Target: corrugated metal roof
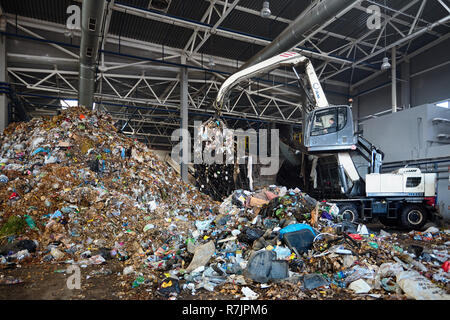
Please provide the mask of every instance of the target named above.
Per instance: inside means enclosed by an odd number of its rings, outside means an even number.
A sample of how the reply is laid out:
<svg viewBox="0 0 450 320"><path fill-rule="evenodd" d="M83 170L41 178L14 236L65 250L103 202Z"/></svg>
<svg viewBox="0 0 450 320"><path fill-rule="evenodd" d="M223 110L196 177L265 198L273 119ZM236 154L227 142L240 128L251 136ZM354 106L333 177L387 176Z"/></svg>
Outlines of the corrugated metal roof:
<svg viewBox="0 0 450 320"><path fill-rule="evenodd" d="M222 22L221 27L222 27L254 35L268 39L272 40L278 36L288 25L288 24L282 22L265 19L259 16L248 13L235 10L230 13L230 15Z"/></svg>
<svg viewBox="0 0 450 320"><path fill-rule="evenodd" d="M204 13L209 6L208 1L202 0L188 0L190 1L182 0L172 0L167 11L167 14L172 15L183 17L189 19L200 21ZM114 2L116 3L123 4L139 8L156 10L153 8L149 8L150 0L118 0Z"/></svg>
<svg viewBox="0 0 450 320"><path fill-rule="evenodd" d="M144 8L147 8L150 1L151 0L121 0L119 1L114 1L118 3L120 3L118 2L132 6Z"/></svg>
<svg viewBox="0 0 450 320"><path fill-rule="evenodd" d="M112 34L135 39L177 48L183 48L193 31L189 29L156 21L130 15L120 12L113 12L110 25L110 33Z"/></svg>
<svg viewBox="0 0 450 320"><path fill-rule="evenodd" d="M176 48L184 48L193 32L192 28L185 28L120 12L114 11L112 17L109 33L113 34ZM0 0L0 4L5 12L41 20L54 22L65 25L67 17L66 8L72 4L80 5L79 1L63 0ZM271 40L275 38L287 27L286 23L267 19L234 9L219 27ZM199 52L208 55L215 55L237 60L245 61L261 50L261 46L216 35L212 35L205 43ZM367 20L370 15L362 10L354 8L325 28L325 31L333 32L343 36L357 39L368 33ZM172 0L167 11L169 15L200 22L211 2L205 0ZM310 5L313 0L278 0L270 2L270 7L273 15L279 17L293 20ZM421 17L427 21L433 22L447 15L444 8L436 1L428 1ZM345 44L345 40L329 37L319 45L322 51L328 52ZM436 39L436 36L425 35L411 42L408 53ZM247 8L258 11L262 8L263 0L241 0L238 5ZM147 9L149 4L150 0L116 0L116 3L122 3L130 6ZM398 18L411 23L422 1L418 1L406 12L411 16L399 15ZM402 37L393 27L387 26L387 44L398 40ZM388 1L387 5L396 10L403 8L410 0ZM364 53L358 50L349 55L350 59L359 59L364 57ZM368 42L375 42L380 32L376 31L364 40ZM445 35L450 29L446 26L439 26L433 30ZM396 27L405 32L409 31L407 26L395 23ZM219 18L215 11L209 24L213 25ZM366 7L374 2L365 0L360 3ZM380 46L384 47L384 34L379 43ZM377 4L384 5L384 0L375 0ZM370 52L371 48L363 45L364 50ZM303 46L314 49L311 44L307 43ZM217 5L217 10L222 11L222 5ZM320 40L321 34L316 34L315 38ZM347 51L339 54L345 58ZM380 57L375 57L369 61L376 61ZM387 10L388 15L393 15L392 11ZM424 26L424 22L419 22L418 26ZM345 72L339 78L345 78ZM321 60L315 64L322 64Z"/></svg>
<svg viewBox="0 0 450 320"><path fill-rule="evenodd" d="M172 1L169 8L168 13L173 15L178 16L197 21L200 21L202 17L208 8L209 6L209 2L204 0L191 0L187 1L173 0Z"/></svg>
<svg viewBox="0 0 450 320"><path fill-rule="evenodd" d="M201 53L218 56L223 56L232 59L240 60L241 61L245 61L261 50L263 49L263 47L255 44L235 40L215 35L213 35L207 40L199 52Z"/></svg>
<svg viewBox="0 0 450 320"><path fill-rule="evenodd" d="M301 0L303 1L295 0L277 0L275 1L270 1L270 8L272 15L281 17L287 19L293 20L302 12L303 12L305 8L311 4L312 0ZM263 5L264 0L240 0L239 5L247 8L255 10L260 11Z"/></svg>
<svg viewBox="0 0 450 320"><path fill-rule="evenodd" d="M408 48L408 53L414 52L414 51L419 49L429 43L437 39L435 36L428 34L424 34L412 40L410 44L409 43L409 42L404 43L400 48L401 50L405 50Z"/></svg>
<svg viewBox="0 0 450 320"><path fill-rule="evenodd" d="M65 24L67 17L66 10L68 6L74 4L79 5L79 3L74 1L68 0L41 0L37 1L18 0L10 1L12 0L2 0L0 3L4 11L8 13L15 14L22 16L63 24Z"/></svg>
<svg viewBox="0 0 450 320"><path fill-rule="evenodd" d="M368 19L370 15L369 14L358 9L352 9L324 29L326 30L335 33L353 38L358 38L360 37L369 31L367 24Z"/></svg>
<svg viewBox="0 0 450 320"><path fill-rule="evenodd" d="M427 0L427 4L424 8L424 10L421 17L425 20L426 20L431 22L436 21L446 16L448 13L442 5L436 1L431 1L429 4ZM445 1L443 2L447 4L448 7L449 5L449 1Z"/></svg>

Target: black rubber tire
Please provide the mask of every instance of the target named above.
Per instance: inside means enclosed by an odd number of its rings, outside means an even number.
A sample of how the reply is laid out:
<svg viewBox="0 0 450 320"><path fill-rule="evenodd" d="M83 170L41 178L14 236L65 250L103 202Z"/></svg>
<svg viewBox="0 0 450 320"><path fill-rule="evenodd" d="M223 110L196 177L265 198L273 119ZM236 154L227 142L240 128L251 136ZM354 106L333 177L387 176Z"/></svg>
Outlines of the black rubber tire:
<svg viewBox="0 0 450 320"><path fill-rule="evenodd" d="M420 230L424 226L427 221L427 213L425 209L421 206L417 205L408 205L403 208L400 218L401 226L407 229L411 230Z"/></svg>
<svg viewBox="0 0 450 320"><path fill-rule="evenodd" d="M339 207L339 215L343 216L343 220L345 221L354 222L354 223L359 221L359 216L358 211L356 206L352 204L345 204L340 206ZM346 219L347 215L351 215L351 217Z"/></svg>

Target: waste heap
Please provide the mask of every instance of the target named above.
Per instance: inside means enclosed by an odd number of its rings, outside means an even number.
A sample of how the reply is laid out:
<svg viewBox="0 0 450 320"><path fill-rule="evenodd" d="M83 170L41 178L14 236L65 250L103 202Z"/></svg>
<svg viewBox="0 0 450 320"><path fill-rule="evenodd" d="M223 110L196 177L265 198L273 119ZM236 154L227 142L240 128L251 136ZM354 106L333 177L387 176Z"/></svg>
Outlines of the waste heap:
<svg viewBox="0 0 450 320"><path fill-rule="evenodd" d="M183 182L170 167L156 158L146 146L117 133L108 115L79 108L72 108L47 121L39 119L9 126L0 139L0 265L41 262L69 264L102 268L94 272L96 277L108 277L108 268L115 263L120 265L126 293L141 292L144 298L162 297L172 299L203 295L199 298L260 299L449 299L449 257L450 231L432 228L420 233L392 234L384 231L372 232L366 226L343 222L336 205L317 201L298 189L272 186L256 191L236 190L221 203L216 202ZM5 279L7 285L16 283L14 279Z"/></svg>
<svg viewBox="0 0 450 320"><path fill-rule="evenodd" d="M129 265L142 266L144 261L150 266L165 264L165 260L157 258L145 260L146 253L155 251L163 245L171 246L174 239L181 242L191 220L212 215L218 204L189 184L185 184L171 167L162 162L143 144L117 133L111 118L104 113L89 111L83 108L71 108L48 120L34 119L26 123L11 124L0 137L0 263L5 264L36 257L45 261L62 261L82 265L101 264L110 259L117 259ZM172 249L171 253L174 257L178 249Z"/></svg>
<svg viewBox="0 0 450 320"><path fill-rule="evenodd" d="M235 286L227 284L221 287L221 291L235 293L242 299L404 299L450 299L449 248L450 230L440 230L434 226L423 232L414 231L398 234L384 231L372 232L364 224L355 224L343 221L335 204L317 201L298 189L288 190L284 187L269 186L269 188L253 192L237 190L222 203L216 225L222 225L221 230L229 229L232 236L221 237L217 242L215 253L216 264L206 270L208 277L202 277L203 285L209 279L231 273L230 277L222 279L243 286L240 293Z"/></svg>

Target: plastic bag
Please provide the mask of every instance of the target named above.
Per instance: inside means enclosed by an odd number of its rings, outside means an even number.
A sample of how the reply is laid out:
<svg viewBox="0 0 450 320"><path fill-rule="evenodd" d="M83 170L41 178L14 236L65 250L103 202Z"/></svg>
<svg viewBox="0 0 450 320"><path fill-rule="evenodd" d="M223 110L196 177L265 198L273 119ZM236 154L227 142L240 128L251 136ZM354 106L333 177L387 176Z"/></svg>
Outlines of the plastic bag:
<svg viewBox="0 0 450 320"><path fill-rule="evenodd" d="M405 270L403 268L400 264L396 263L384 263L382 264L381 264L377 274L380 278L383 278L391 276L395 276L399 273Z"/></svg>
<svg viewBox="0 0 450 320"><path fill-rule="evenodd" d="M347 276L345 279L345 283L347 284L355 281L361 279L372 279L376 276L374 270L370 270L370 269L358 266L354 266L347 274Z"/></svg>
<svg viewBox="0 0 450 320"><path fill-rule="evenodd" d="M253 300L257 299L259 295L248 287L243 287L241 290L245 297L241 298L241 300Z"/></svg>
<svg viewBox="0 0 450 320"><path fill-rule="evenodd" d="M257 282L265 283L271 280L285 279L289 276L288 265L287 261L276 261L276 252L263 250L255 253L251 255L244 273L245 276Z"/></svg>
<svg viewBox="0 0 450 320"><path fill-rule="evenodd" d="M417 300L450 300L450 295L445 293L445 291L435 285L429 280L420 274L416 271L404 271L397 274L396 282L405 293L408 297L413 298Z"/></svg>
<svg viewBox="0 0 450 320"><path fill-rule="evenodd" d="M371 289L370 285L369 285L362 279L360 279L353 282L349 285L349 289L354 291L357 294L364 293L368 293Z"/></svg>
<svg viewBox="0 0 450 320"><path fill-rule="evenodd" d="M329 285L328 284L328 282L322 275L318 274L308 274L304 276L303 281L305 289L310 290Z"/></svg>
<svg viewBox="0 0 450 320"><path fill-rule="evenodd" d="M206 265L215 251L215 246L213 241L209 241L209 242L196 248L195 253L193 259L190 264L186 270L187 274L199 267L204 266Z"/></svg>

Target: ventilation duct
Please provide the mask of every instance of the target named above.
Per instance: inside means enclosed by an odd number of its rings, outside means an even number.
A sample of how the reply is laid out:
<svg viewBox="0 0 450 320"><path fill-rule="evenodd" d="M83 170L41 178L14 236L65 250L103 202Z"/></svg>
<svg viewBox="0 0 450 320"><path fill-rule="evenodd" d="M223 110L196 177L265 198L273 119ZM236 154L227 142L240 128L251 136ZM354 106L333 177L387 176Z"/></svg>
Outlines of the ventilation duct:
<svg viewBox="0 0 450 320"><path fill-rule="evenodd" d="M79 85L79 104L88 108L88 109L92 109L93 101L95 82L96 64L101 36L103 19L106 5L106 1L102 0L84 0L82 4L82 31L81 35L80 56Z"/></svg>
<svg viewBox="0 0 450 320"><path fill-rule="evenodd" d="M336 15L337 15L348 7L357 3L359 1L351 0L334 0L332 1L321 1L305 14L301 14L275 39L266 47L254 56L241 67L241 70L285 51L291 50L294 47L304 39L303 35L314 27L318 27L327 21L334 17L337 19Z"/></svg>

